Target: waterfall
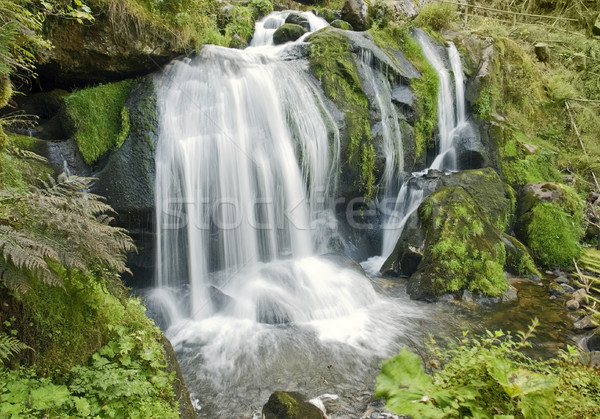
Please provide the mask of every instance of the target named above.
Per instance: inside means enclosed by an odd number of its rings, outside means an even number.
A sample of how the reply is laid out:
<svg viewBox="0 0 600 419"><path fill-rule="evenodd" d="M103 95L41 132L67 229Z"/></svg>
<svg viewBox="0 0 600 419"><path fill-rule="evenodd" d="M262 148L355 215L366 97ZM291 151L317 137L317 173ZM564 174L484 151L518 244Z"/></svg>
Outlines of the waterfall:
<svg viewBox="0 0 600 419"><path fill-rule="evenodd" d="M385 260L393 251L408 218L418 207L425 197L425 193L418 184L417 179L425 175L430 168L442 171L458 171L456 149L458 141L465 132L472 134L472 127L466 119L463 70L460 55L453 42L448 42L445 50L453 75L452 79L440 54L427 35L422 30L416 30L415 36L421 47L426 58L436 71L439 79L439 85L437 101L438 124L437 128L438 144L437 148L438 152L428 169L413 173L411 178L403 183L391 210L382 204L381 208L385 217L383 225L383 242L381 256L374 256L361 264L366 271L371 274L376 274Z"/></svg>

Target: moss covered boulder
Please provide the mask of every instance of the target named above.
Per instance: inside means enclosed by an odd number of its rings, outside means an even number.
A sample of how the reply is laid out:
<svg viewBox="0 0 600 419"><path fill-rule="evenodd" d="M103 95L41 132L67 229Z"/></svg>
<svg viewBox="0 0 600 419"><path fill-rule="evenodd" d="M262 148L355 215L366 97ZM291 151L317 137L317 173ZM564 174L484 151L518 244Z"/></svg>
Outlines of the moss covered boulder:
<svg viewBox="0 0 600 419"><path fill-rule="evenodd" d="M536 261L545 266L571 266L573 258L578 258L580 251L580 240L584 232L583 214L584 202L571 187L553 182L539 182L527 184L519 194L518 217L514 228L517 236L530 250Z"/></svg>
<svg viewBox="0 0 600 419"><path fill-rule="evenodd" d="M273 40L276 45L279 45L288 42L295 41L308 31L302 26L298 24L290 23L285 23L276 30L273 35Z"/></svg>
<svg viewBox="0 0 600 419"><path fill-rule="evenodd" d="M316 406L306 401L305 397L299 393L293 392L275 391L270 397L268 401L263 407L262 414L265 419L322 419L326 418L323 412Z"/></svg>
<svg viewBox="0 0 600 419"><path fill-rule="evenodd" d="M507 262L503 231L510 229L515 200L513 190L504 183L492 168L460 172L430 180L429 188L438 188L423 201L418 210L409 217L396 247L382 268L382 272L410 276L407 289L412 298L434 301L444 294L467 290L489 296L498 296L508 287L503 274Z"/></svg>

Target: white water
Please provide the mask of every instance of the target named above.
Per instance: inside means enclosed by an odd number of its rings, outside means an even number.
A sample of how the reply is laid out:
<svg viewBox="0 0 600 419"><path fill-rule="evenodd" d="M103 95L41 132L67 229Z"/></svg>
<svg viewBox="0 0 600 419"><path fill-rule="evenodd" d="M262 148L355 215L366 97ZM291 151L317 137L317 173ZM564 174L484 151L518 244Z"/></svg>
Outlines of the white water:
<svg viewBox="0 0 600 419"><path fill-rule="evenodd" d="M428 61L436 70L439 80L438 101L437 105L438 119L438 153L429 168L447 172L457 171L456 147L460 134L470 126L466 120L463 70L460 56L454 44L449 41L446 50L454 78L451 78L442 58L427 35L421 31L416 31L416 37ZM382 206L386 218L383 227L383 243L381 256L374 256L361 264L369 274L377 274L382 265L394 249L408 218L418 207L425 197L424 193L412 179L425 175L428 170L413 173L412 178L403 183L392 209Z"/></svg>
<svg viewBox="0 0 600 419"><path fill-rule="evenodd" d="M157 287L149 297L154 313L158 313L177 352L189 387L196 393L207 417L243 417L255 408L249 401L264 404L271 391L279 389L308 391L311 398L337 390L346 399L358 391L367 400L379 359L399 349L398 337L413 329L422 312L415 303L403 303L378 295L365 275L349 262L318 256L328 251L327 244L336 233L333 203L339 160L339 133L315 81L305 71L306 62L289 60L292 45L273 47L270 37L275 26L282 23L285 13L275 13L258 24L254 46L242 51L206 45L195 58L173 62L156 81L161 130L156 156L156 196L158 245Z"/></svg>

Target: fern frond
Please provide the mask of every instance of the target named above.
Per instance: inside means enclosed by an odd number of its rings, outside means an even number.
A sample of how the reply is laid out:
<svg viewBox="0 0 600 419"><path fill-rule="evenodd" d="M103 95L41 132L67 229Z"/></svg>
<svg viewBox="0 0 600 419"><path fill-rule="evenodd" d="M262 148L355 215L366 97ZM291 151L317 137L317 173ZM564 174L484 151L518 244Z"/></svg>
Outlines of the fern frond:
<svg viewBox="0 0 600 419"><path fill-rule="evenodd" d="M19 353L24 350L33 349L16 338L3 333L0 336L0 361L5 362L11 357Z"/></svg>

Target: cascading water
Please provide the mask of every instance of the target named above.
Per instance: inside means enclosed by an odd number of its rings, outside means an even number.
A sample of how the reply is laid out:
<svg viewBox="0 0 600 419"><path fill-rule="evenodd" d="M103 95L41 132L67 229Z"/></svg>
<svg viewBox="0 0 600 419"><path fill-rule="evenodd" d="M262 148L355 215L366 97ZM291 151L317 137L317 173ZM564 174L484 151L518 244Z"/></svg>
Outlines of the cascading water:
<svg viewBox="0 0 600 419"><path fill-rule="evenodd" d="M439 84L437 108L438 118L438 153L429 168L420 172L416 172L402 185L391 210L384 207L386 218L383 225L383 242L381 256L374 256L361 264L366 271L371 274L377 274L384 261L392 252L401 234L408 217L416 210L425 197L425 192L419 185L418 179L426 174L430 168L442 171L458 171L457 153L456 149L460 139L474 136L474 130L470 123L466 120L463 71L460 55L452 42L448 42L446 53L454 76L453 81L443 60L427 35L422 30L415 30L415 36L421 47L426 58L436 71L439 79Z"/></svg>
<svg viewBox="0 0 600 419"><path fill-rule="evenodd" d="M340 394L339 417L360 416L355 407L369 401L379 360L399 348L399 338L414 328L422 313L416 304L379 296L361 271L341 257L321 256L336 233L333 202L339 156L338 130L315 80L306 73L306 61L292 58L295 45L273 47L270 34L285 18L286 12L278 12L258 22L254 46L242 51L206 45L195 58L178 61L168 66L157 82L161 134L156 155L156 198L158 241L157 287L150 296L151 310L161 315L162 324L176 349L189 388L196 394L202 407L199 414L208 417L249 417L261 407L275 389L300 390L312 396L332 392ZM312 30L326 24L307 13Z"/></svg>

